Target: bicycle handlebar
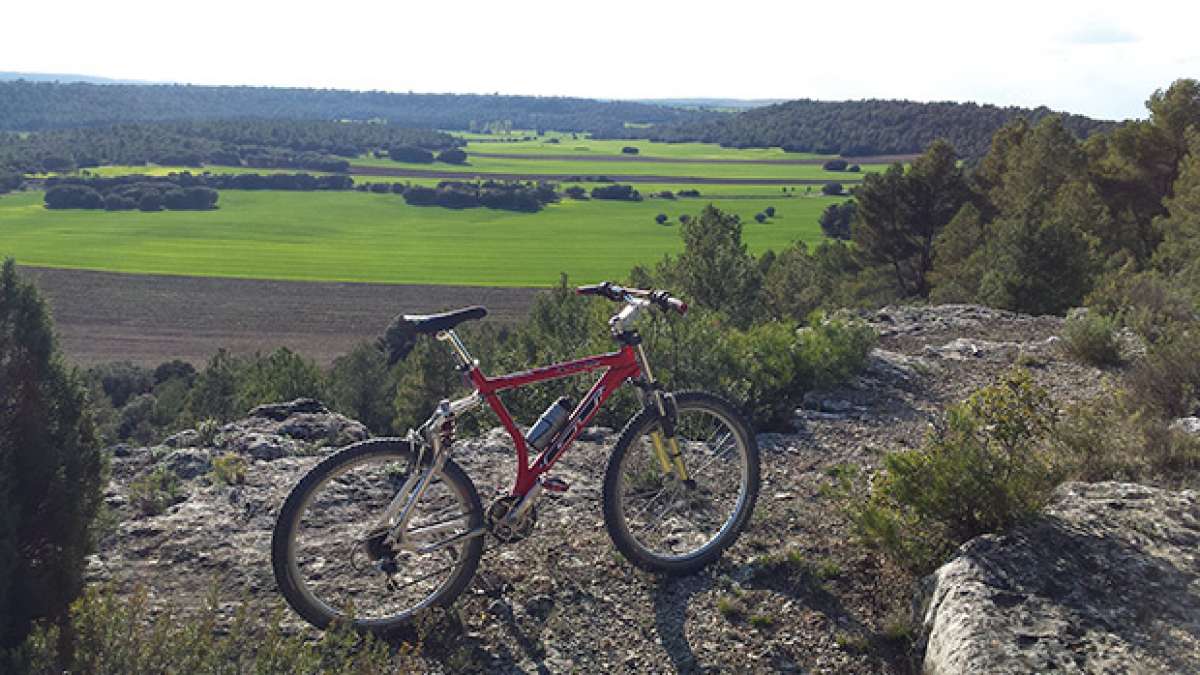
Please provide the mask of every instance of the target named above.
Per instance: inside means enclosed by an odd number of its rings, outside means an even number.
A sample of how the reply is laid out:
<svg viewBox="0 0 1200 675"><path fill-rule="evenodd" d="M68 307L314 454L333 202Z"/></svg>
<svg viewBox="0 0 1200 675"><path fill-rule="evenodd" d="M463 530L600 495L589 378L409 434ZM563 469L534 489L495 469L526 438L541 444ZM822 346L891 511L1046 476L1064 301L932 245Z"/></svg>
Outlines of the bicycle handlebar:
<svg viewBox="0 0 1200 675"><path fill-rule="evenodd" d="M576 287L576 293L580 295L598 295L615 302L625 302L632 298L640 298L648 300L663 310L673 310L682 315L686 314L688 307L687 303L671 295L668 291L625 288L612 282L606 281L601 283Z"/></svg>

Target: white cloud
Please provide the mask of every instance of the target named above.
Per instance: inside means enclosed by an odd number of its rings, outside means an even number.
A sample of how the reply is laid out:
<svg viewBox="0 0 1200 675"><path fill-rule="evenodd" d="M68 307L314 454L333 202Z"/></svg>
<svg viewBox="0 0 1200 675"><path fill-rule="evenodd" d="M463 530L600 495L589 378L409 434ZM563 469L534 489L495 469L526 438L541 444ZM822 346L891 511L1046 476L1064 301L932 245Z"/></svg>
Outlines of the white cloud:
<svg viewBox="0 0 1200 675"><path fill-rule="evenodd" d="M1110 118L1142 115L1145 97L1179 77L1200 76L1200 44L1191 33L1200 18L1200 3L1144 2L1132 11L1127 2L1016 0L1004 3L862 1L834 6L809 3L680 1L576 3L522 0L507 3L356 0L352 3L209 0L203 4L88 0L55 4L11 3L0 16L0 70L85 73L120 78L218 84L287 85L404 91L492 92L625 98L712 96L716 97L853 99L881 97L1039 105Z"/></svg>

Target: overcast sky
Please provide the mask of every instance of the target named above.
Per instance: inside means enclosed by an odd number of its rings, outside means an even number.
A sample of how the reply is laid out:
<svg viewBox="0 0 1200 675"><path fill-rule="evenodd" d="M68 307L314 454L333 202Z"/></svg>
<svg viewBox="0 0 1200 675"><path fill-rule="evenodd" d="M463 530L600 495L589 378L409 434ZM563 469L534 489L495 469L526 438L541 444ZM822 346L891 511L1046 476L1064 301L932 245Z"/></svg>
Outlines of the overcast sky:
<svg viewBox="0 0 1200 675"><path fill-rule="evenodd" d="M0 11L0 71L77 73L125 79L220 84L277 85L400 91L501 93L619 98L687 97L952 100L1040 106L1106 118L1143 117L1146 96L1180 77L1200 77L1200 2L1010 0L1001 2L908 0L823 2L739 0L718 2L660 0L583 2L409 0L325 2L247 0L190 2L123 0L43 3L8 0Z"/></svg>

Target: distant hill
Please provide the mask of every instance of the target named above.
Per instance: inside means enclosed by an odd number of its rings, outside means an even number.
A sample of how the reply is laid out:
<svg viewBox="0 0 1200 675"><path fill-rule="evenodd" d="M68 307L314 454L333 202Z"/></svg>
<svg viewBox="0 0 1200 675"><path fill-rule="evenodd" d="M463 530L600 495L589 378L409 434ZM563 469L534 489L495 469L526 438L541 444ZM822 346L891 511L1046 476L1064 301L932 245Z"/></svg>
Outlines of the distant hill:
<svg viewBox="0 0 1200 675"><path fill-rule="evenodd" d="M754 109L732 115L714 115L655 126L651 128L622 130L620 137L649 137L654 140L714 142L733 147L764 147L779 146L792 151L852 156L914 153L923 151L935 138L946 138L964 157L976 157L986 153L993 133L1010 120L1022 116L1034 121L1056 113L1045 107L1032 109L951 102L925 103L901 100L820 101L804 99ZM1066 127L1081 138L1113 127L1116 123L1070 114L1062 114Z"/></svg>
<svg viewBox="0 0 1200 675"><path fill-rule="evenodd" d="M0 71L0 81L26 80L32 82L52 82L73 83L78 82L94 84L148 84L148 81L116 79L87 75L51 73L35 73Z"/></svg>
<svg viewBox="0 0 1200 675"><path fill-rule="evenodd" d="M514 128L615 133L626 124L669 124L720 115L636 102L600 101L579 98L460 94L423 94L237 86L147 85L37 82L27 81L0 81L0 130L26 131L135 122L227 119L234 118L285 119L381 119L407 127L462 129L497 121L510 121Z"/></svg>
<svg viewBox="0 0 1200 675"><path fill-rule="evenodd" d="M734 111L746 110L785 102L788 99L746 99L724 98L665 98L663 99L634 99L635 102L691 109L729 110Z"/></svg>

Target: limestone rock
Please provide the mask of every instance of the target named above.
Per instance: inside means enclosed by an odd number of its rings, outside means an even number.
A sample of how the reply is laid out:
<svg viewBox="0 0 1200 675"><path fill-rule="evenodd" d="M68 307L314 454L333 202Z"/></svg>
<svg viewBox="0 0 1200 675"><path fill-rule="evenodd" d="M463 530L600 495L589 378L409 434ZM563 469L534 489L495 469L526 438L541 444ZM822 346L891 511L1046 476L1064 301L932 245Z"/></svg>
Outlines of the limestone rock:
<svg viewBox="0 0 1200 675"><path fill-rule="evenodd" d="M161 464L165 466L183 480L192 480L208 473L212 469L211 454L208 450L196 448L183 448L169 453L161 460Z"/></svg>
<svg viewBox="0 0 1200 675"><path fill-rule="evenodd" d="M919 602L926 644L924 667L925 673L1128 672L1200 672L1200 496L1194 491L1174 492L1124 483L1068 483L1059 487L1042 517L1005 535L983 535L962 546L957 556L925 580Z"/></svg>

